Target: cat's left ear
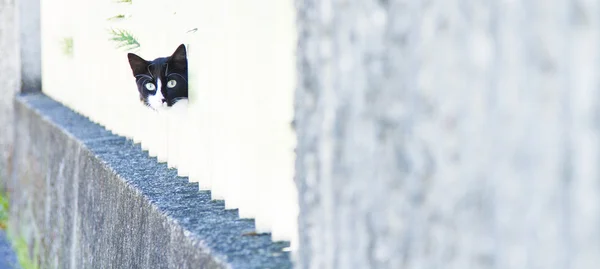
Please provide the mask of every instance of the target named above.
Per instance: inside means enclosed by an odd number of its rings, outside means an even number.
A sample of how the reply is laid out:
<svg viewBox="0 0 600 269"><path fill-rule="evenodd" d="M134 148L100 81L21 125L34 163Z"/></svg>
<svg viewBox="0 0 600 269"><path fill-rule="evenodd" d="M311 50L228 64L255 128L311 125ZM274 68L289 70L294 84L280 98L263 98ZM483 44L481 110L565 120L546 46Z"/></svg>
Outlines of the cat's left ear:
<svg viewBox="0 0 600 269"><path fill-rule="evenodd" d="M147 72L148 62L139 56L133 53L128 53L128 59L134 76L145 73Z"/></svg>
<svg viewBox="0 0 600 269"><path fill-rule="evenodd" d="M187 56L186 49L184 44L181 44L175 51L170 58L170 63L174 65L172 66L175 68L183 71L187 70Z"/></svg>

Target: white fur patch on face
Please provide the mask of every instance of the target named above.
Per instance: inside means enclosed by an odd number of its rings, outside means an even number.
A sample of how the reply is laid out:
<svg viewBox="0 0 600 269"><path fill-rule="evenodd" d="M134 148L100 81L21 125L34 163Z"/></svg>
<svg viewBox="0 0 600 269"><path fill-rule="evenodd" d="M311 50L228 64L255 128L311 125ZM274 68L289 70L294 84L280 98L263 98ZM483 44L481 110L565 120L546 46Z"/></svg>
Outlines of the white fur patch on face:
<svg viewBox="0 0 600 269"><path fill-rule="evenodd" d="M168 107L167 106L167 104L163 102L164 97L161 91L162 85L161 79L157 79L156 84L156 90L154 94L155 95L150 95L148 98L148 102L152 108L156 110L160 109Z"/></svg>

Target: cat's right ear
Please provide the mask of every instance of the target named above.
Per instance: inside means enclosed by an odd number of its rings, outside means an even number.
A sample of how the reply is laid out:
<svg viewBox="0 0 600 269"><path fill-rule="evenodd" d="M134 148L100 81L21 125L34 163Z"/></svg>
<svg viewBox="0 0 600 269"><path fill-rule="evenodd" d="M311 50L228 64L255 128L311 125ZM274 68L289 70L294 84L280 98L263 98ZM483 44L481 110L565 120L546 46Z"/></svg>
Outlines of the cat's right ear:
<svg viewBox="0 0 600 269"><path fill-rule="evenodd" d="M133 72L134 77L135 76L139 74L147 73L147 68L149 63L147 61L133 53L128 53L128 58L130 66Z"/></svg>

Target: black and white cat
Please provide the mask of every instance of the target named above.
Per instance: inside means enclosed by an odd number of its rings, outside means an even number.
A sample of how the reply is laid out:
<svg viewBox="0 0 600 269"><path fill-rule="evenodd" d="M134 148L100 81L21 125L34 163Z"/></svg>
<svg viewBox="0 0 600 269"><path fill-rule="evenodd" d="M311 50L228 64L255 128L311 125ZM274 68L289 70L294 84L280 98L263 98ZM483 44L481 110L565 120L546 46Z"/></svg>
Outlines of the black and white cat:
<svg viewBox="0 0 600 269"><path fill-rule="evenodd" d="M176 102L188 99L187 64L186 47L182 43L171 56L167 57L158 58L152 61L147 61L137 55L132 53L128 53L128 60L134 75L142 103L152 109L157 110L173 106Z"/></svg>

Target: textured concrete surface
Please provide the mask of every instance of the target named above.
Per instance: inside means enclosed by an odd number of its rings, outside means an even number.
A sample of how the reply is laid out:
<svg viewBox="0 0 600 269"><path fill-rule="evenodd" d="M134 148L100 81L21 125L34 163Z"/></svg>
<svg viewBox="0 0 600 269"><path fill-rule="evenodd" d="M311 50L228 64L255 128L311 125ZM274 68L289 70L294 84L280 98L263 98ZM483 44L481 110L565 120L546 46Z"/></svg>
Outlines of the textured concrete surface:
<svg viewBox="0 0 600 269"><path fill-rule="evenodd" d="M14 135L13 122L14 117L13 110L13 100L15 95L20 89L20 83L21 79L20 75L19 36L17 24L17 6L15 0L2 0L0 3L0 71L0 110L0 178L6 178L10 173L6 167L10 167L12 147L12 143Z"/></svg>
<svg viewBox="0 0 600 269"><path fill-rule="evenodd" d="M403 0L381 1L297 0L299 38L298 57L299 87L296 94L296 127L298 138L296 172L300 203L300 235L299 268L600 268L600 132L599 128L600 22L600 3L596 1L527 0L523 1L485 1L465 0L419 1Z"/></svg>
<svg viewBox="0 0 600 269"><path fill-rule="evenodd" d="M0 269L19 269L20 267L18 263L16 254L12 247L4 230L0 230Z"/></svg>
<svg viewBox="0 0 600 269"><path fill-rule="evenodd" d="M39 258L45 268L291 268L289 254L281 251L289 243L272 243L268 235L252 236L244 235L254 229L253 221L237 219L237 211L225 211L223 202L211 202L209 192L199 192L197 185L177 176L176 171L167 169L166 164L159 164L132 142L111 134L104 129L56 102L40 94L20 97L15 101L16 117L16 137L13 173L8 184L14 191L11 196L11 224L32 246L38 244L40 248Z"/></svg>

